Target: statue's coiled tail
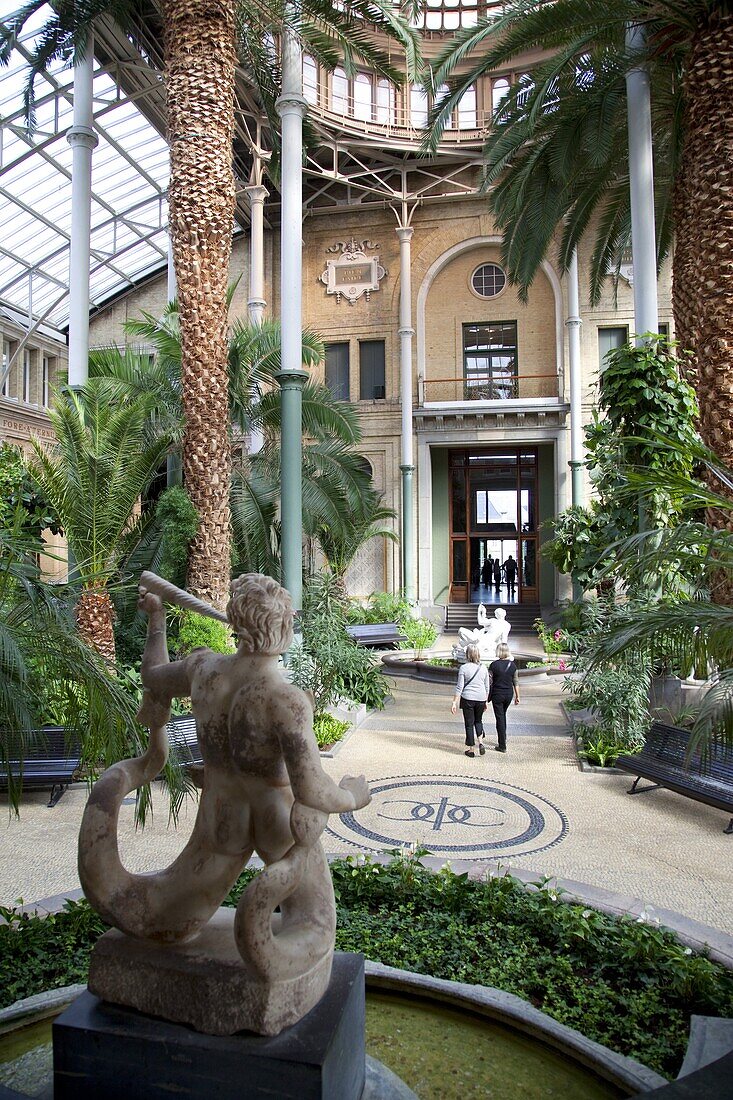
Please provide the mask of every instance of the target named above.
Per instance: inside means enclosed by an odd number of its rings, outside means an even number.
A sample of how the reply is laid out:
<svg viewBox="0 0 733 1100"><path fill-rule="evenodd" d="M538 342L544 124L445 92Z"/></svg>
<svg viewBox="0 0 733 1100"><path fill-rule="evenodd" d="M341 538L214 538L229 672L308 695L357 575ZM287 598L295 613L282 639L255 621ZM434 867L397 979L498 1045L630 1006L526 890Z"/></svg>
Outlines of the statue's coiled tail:
<svg viewBox="0 0 733 1100"><path fill-rule="evenodd" d="M264 868L245 890L238 904L234 928L238 952L261 978L270 982L288 980L301 975L333 952L335 940L335 903L329 867L319 838L328 821L328 813L307 807L297 801L291 806L290 825L295 843L282 858ZM277 905L282 910L279 918L274 912Z"/></svg>
<svg viewBox="0 0 733 1100"><path fill-rule="evenodd" d="M110 924L130 936L165 943L186 942L195 938L217 908L250 856L250 851L227 856L212 855L196 826L182 852L169 867L153 873L135 874L128 871L121 862L118 840L119 814L124 797L159 776L168 758L169 748L166 723L170 713L155 703L146 691L138 718L151 724L148 750L140 757L119 761L107 769L94 784L84 812L79 834L78 861L79 878L86 898L98 913Z"/></svg>

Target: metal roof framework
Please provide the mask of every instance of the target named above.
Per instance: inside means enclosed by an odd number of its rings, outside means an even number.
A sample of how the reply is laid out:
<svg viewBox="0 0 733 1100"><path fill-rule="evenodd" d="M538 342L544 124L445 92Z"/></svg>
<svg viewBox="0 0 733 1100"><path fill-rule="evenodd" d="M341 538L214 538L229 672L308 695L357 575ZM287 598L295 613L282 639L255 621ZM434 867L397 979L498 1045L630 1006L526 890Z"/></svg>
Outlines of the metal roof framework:
<svg viewBox="0 0 733 1100"><path fill-rule="evenodd" d="M160 28L153 8L149 17L130 36L106 19L95 28L94 95L94 127L100 141L92 157L92 209L90 294L92 314L114 298L168 265L167 192L169 169ZM35 79L36 117L32 132L26 124L23 101L31 39L44 20L41 12L0 74L0 299L15 315L24 317L29 332L43 325L63 334L68 323L69 246L71 219L71 149L66 139L73 112L73 70L60 64ZM378 126L354 128L311 107L309 115L322 144L308 152L304 169L304 216L352 206L403 206L476 194L481 134L460 135L460 143L444 143L438 157L419 157L419 134L407 130L386 132ZM246 185L260 181L272 148L270 130L250 81L241 70L237 78L233 159L237 192L236 227L246 228L250 222ZM279 224L279 193L272 179L263 179L270 193L264 207L267 226ZM7 0L0 0L0 24L5 25L12 11Z"/></svg>

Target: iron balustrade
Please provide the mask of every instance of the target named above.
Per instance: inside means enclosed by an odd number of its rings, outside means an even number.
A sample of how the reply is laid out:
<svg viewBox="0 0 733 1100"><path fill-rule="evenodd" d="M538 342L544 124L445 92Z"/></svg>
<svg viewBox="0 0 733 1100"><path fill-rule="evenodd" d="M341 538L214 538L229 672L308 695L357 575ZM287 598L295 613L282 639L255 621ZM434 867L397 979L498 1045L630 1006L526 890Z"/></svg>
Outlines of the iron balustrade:
<svg viewBox="0 0 733 1100"><path fill-rule="evenodd" d="M496 374L490 376L435 378L421 379L419 383L419 404L475 401L479 402L534 399L542 398L555 399L559 398L559 379L557 373L537 374Z"/></svg>

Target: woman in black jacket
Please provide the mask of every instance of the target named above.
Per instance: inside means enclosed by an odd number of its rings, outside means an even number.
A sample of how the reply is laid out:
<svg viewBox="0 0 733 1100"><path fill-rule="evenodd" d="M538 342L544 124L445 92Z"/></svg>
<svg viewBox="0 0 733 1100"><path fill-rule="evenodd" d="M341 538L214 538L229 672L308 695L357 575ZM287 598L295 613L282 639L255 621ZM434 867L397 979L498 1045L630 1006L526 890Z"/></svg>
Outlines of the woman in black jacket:
<svg viewBox="0 0 733 1100"><path fill-rule="evenodd" d="M495 716L498 744L494 750L505 753L507 749L506 744L506 715L513 698L516 705L520 703L517 666L511 658L509 646L504 643L497 645L497 659L489 665L490 687L489 698L492 704Z"/></svg>

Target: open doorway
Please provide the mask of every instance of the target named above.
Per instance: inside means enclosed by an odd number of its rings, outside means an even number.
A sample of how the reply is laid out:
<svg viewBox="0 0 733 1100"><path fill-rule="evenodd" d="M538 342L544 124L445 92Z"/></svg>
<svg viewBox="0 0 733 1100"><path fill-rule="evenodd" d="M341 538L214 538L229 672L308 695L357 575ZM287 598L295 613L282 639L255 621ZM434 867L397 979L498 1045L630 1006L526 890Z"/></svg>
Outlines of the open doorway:
<svg viewBox="0 0 733 1100"><path fill-rule="evenodd" d="M518 564L518 540L498 538L472 538L470 549L472 568L470 603L505 604L518 603L520 582Z"/></svg>

